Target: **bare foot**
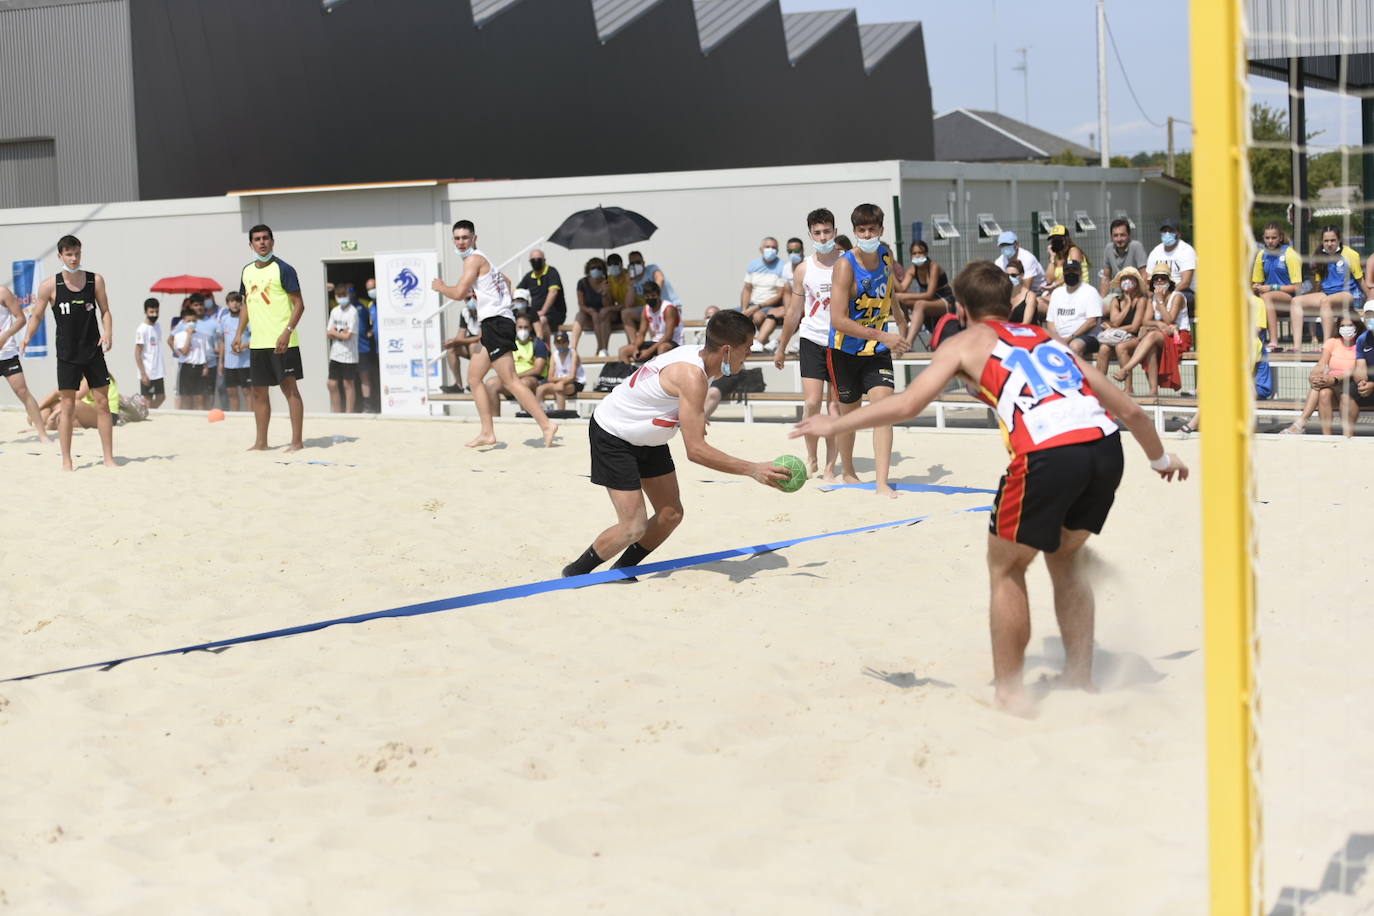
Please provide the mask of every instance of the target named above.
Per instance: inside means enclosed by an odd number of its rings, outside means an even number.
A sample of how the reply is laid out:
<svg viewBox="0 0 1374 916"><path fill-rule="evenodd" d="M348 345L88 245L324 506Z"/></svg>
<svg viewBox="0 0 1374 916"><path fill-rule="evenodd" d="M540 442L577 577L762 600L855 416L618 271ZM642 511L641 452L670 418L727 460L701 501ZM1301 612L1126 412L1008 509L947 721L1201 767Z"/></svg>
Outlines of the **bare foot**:
<svg viewBox="0 0 1374 916"><path fill-rule="evenodd" d="M303 450L304 446L302 442L294 442L289 446L287 447L286 452L295 452Z"/></svg>
<svg viewBox="0 0 1374 916"><path fill-rule="evenodd" d="M833 465L825 468L821 476L822 480L827 483L834 483L837 479L836 471Z"/></svg>
<svg viewBox="0 0 1374 916"><path fill-rule="evenodd" d="M842 475L842 482L849 484L856 484L861 482L857 476L851 472L847 472Z"/></svg>
<svg viewBox="0 0 1374 916"><path fill-rule="evenodd" d="M559 425L554 423L549 423L543 432L544 448L551 448L559 429Z"/></svg>
<svg viewBox="0 0 1374 916"><path fill-rule="evenodd" d="M1127 382L1127 375L1121 370L1119 369L1113 373L1113 378L1117 381L1123 383Z"/></svg>
<svg viewBox="0 0 1374 916"><path fill-rule="evenodd" d="M883 484L875 484L875 492L877 495L884 496L895 499L898 494L892 487L885 483Z"/></svg>
<svg viewBox="0 0 1374 916"><path fill-rule="evenodd" d="M493 434L480 434L465 445L469 448L477 448L496 445L499 442Z"/></svg>
<svg viewBox="0 0 1374 916"><path fill-rule="evenodd" d="M997 688L995 696L996 706L1002 711L1021 718L1030 719L1035 717L1036 713L1034 701L1024 689L1020 688L1013 690L1009 689Z"/></svg>
<svg viewBox="0 0 1374 916"><path fill-rule="evenodd" d="M255 443L254 445L249 447L248 451L264 451L268 450L268 446L264 443Z"/></svg>
<svg viewBox="0 0 1374 916"><path fill-rule="evenodd" d="M118 466L114 458L106 458L103 462L104 466L114 468Z"/></svg>
<svg viewBox="0 0 1374 916"><path fill-rule="evenodd" d="M63 471L71 472L75 470L72 462L68 459L63 458L62 467Z"/></svg>
<svg viewBox="0 0 1374 916"><path fill-rule="evenodd" d="M818 460L814 458L808 458L806 461L806 465L808 477L816 477L819 473L819 467Z"/></svg>

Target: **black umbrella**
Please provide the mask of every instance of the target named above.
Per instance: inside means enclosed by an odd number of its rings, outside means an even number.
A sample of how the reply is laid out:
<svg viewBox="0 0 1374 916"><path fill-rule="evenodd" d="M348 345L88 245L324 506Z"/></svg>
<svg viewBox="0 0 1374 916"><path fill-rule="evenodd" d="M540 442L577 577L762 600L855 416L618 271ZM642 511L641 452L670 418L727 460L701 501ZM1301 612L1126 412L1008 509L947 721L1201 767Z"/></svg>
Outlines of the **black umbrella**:
<svg viewBox="0 0 1374 916"><path fill-rule="evenodd" d="M617 207L600 207L577 212L567 218L549 237L549 241L569 249L611 249L649 239L657 229L656 225L640 214Z"/></svg>

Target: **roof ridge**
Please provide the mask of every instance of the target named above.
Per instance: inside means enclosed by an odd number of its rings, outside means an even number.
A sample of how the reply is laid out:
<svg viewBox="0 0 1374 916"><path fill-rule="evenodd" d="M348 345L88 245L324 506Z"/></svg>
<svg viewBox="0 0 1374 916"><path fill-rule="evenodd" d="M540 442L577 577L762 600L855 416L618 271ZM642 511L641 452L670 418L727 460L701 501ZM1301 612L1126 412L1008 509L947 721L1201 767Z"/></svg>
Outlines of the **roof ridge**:
<svg viewBox="0 0 1374 916"><path fill-rule="evenodd" d="M965 108L954 109L960 112L1021 145L1046 158L1050 158L1051 154L1025 139L989 121L973 110Z"/></svg>

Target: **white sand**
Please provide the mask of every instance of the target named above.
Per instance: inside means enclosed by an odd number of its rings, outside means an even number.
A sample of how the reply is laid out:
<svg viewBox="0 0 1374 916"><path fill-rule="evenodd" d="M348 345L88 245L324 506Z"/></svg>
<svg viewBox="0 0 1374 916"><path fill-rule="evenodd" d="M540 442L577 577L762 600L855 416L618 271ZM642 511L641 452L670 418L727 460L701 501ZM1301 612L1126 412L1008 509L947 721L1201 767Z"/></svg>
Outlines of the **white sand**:
<svg viewBox="0 0 1374 916"><path fill-rule="evenodd" d="M648 579L281 639L1 685L0 912L150 912L1203 913L1207 893L1198 504L1201 481L1164 486L1131 450L1126 481L1098 551L1099 695L1050 693L1033 722L992 711L983 552L987 496L804 491L790 497L687 464L676 445L688 517L656 560L920 515L933 517L914 527L841 537ZM498 426L510 447L480 455L463 449L472 424L310 418L305 454L246 454L252 421L166 416L115 431L123 468L67 474L17 433L19 414L0 413L0 472L9 490L0 678L553 577L612 518L608 499L588 482L585 426L567 426L561 449L532 449L533 425ZM1269 901L1285 886L1318 888L1328 858L1353 833L1374 833L1371 649L1367 563L1370 449L1364 443L1267 441L1259 446L1264 599ZM897 431L894 478L992 488L1005 459L995 435ZM710 436L719 447L758 459L800 450L776 424L715 423ZM1031 679L1053 672L1058 662L1048 579L1034 571ZM78 436L79 466L99 455L94 432ZM1169 443L1196 466L1197 443Z"/></svg>

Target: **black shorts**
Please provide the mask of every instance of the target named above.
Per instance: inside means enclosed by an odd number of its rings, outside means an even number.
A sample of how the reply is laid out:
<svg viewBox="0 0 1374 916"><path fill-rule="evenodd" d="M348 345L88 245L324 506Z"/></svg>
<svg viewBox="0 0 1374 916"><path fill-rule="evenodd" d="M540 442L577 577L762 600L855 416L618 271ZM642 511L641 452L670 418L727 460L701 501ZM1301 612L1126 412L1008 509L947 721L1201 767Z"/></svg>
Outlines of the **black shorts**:
<svg viewBox="0 0 1374 916"><path fill-rule="evenodd" d="M886 352L869 356L860 356L832 348L825 348L829 379L841 404L851 404L859 402L868 391L878 387L895 388L893 365L890 353Z"/></svg>
<svg viewBox="0 0 1374 916"><path fill-rule="evenodd" d="M1359 395L1357 382L1353 378L1350 380L1349 391L1345 396L1351 398L1356 405L1362 409L1374 409L1374 392L1368 395Z"/></svg>
<svg viewBox="0 0 1374 916"><path fill-rule="evenodd" d="M1091 356L1096 354L1100 346L1100 342L1096 336L1101 327L1100 323L1088 332L1073 339L1083 342L1082 356Z"/></svg>
<svg viewBox="0 0 1374 916"><path fill-rule="evenodd" d="M601 429L593 416L589 423L589 436L591 463L591 479L594 484L616 490L634 491L641 489L641 481L673 473L675 466L668 445L648 446L634 445Z"/></svg>
<svg viewBox="0 0 1374 916"><path fill-rule="evenodd" d="M250 375L251 385L255 387L268 387L279 386L284 379L289 377L299 381L304 377L299 347L290 347L283 353L278 353L272 348L254 348L250 350Z"/></svg>
<svg viewBox="0 0 1374 916"><path fill-rule="evenodd" d="M85 362L71 362L60 358L56 359L57 389L74 391L79 389L81 381L85 379L90 389L109 386L110 377L102 351L97 351L95 355Z"/></svg>
<svg viewBox="0 0 1374 916"><path fill-rule="evenodd" d="M1015 458L1001 480L989 524L989 532L995 536L1051 553L1059 548L1063 529L1100 533L1110 510L1123 472L1123 457L1120 432L1086 443L1053 447Z"/></svg>
<svg viewBox="0 0 1374 916"><path fill-rule="evenodd" d="M806 338L801 338L799 345L800 377L825 381L829 381L829 371L826 359L826 354L829 348L818 344Z"/></svg>
<svg viewBox="0 0 1374 916"><path fill-rule="evenodd" d="M481 320L481 342L493 364L500 357L514 351L516 344L516 326L512 319L500 315Z"/></svg>
<svg viewBox="0 0 1374 916"><path fill-rule="evenodd" d="M7 377L18 374L22 374L23 370L18 356L14 356L0 361L0 377Z"/></svg>
<svg viewBox="0 0 1374 916"><path fill-rule="evenodd" d="M246 387L251 384L250 377L250 369L246 367L241 368L226 368L224 371L225 388L236 387Z"/></svg>
<svg viewBox="0 0 1374 916"><path fill-rule="evenodd" d="M209 393L212 389L213 380L205 375L206 366L184 363L179 366L177 392L179 396L188 397L200 396Z"/></svg>
<svg viewBox="0 0 1374 916"><path fill-rule="evenodd" d="M561 325L565 323L567 315L566 306L560 305L549 310L545 318L551 330L556 332Z"/></svg>
<svg viewBox="0 0 1374 916"><path fill-rule="evenodd" d="M151 379L148 383L140 383L140 392L144 397L165 396L165 378Z"/></svg>
<svg viewBox="0 0 1374 916"><path fill-rule="evenodd" d="M358 378L358 363L346 363L333 360L330 360L328 366L328 373L327 377L329 380L344 381L356 381Z"/></svg>

